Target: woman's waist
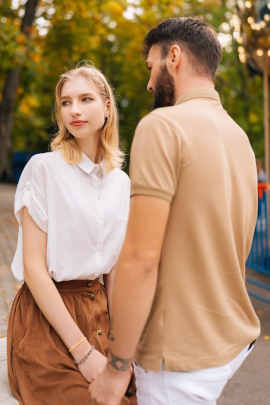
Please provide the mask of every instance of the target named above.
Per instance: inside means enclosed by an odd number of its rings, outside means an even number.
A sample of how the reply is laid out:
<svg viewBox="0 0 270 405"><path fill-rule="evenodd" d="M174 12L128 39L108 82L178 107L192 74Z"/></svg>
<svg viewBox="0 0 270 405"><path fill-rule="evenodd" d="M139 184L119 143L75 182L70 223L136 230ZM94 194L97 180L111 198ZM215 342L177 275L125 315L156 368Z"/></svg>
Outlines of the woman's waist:
<svg viewBox="0 0 270 405"><path fill-rule="evenodd" d="M95 289L100 288L99 276L98 278L97 278L93 280L86 279L88 280L73 280L57 281L53 280L54 283L57 289L63 291L72 291L74 290L79 291L77 290L83 291L83 290L87 291Z"/></svg>
<svg viewBox="0 0 270 405"><path fill-rule="evenodd" d="M59 281L59 282L52 279L57 289L58 290L62 292L86 292L93 293L103 287L104 288L100 283L99 278L97 278L93 280L73 280ZM24 283L23 286L25 289L29 289L26 283Z"/></svg>

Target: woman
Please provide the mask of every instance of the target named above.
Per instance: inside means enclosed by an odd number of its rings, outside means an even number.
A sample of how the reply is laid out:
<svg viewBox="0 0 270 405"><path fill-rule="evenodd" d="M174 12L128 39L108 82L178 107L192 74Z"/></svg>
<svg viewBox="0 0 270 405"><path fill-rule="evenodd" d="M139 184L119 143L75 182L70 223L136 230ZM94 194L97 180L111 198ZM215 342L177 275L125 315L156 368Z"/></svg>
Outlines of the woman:
<svg viewBox="0 0 270 405"><path fill-rule="evenodd" d="M52 152L35 155L27 164L20 178L15 197L15 214L19 224L18 245L12 265L13 274L20 280L24 279L24 284L16 296L11 310L7 336L8 346L8 368L10 388L21 404L80 405L89 404L88 385L106 365L109 328L109 318L107 306L107 294L109 309L113 278L113 267L119 254L124 239L128 217L130 182L128 176L119 169L123 160L118 144L118 116L113 93L103 74L93 66L84 66L67 72L61 76L56 88L56 116L59 130L51 145ZM123 397L122 404L136 403L134 391L129 388L128 397ZM98 281L102 274L105 288Z"/></svg>

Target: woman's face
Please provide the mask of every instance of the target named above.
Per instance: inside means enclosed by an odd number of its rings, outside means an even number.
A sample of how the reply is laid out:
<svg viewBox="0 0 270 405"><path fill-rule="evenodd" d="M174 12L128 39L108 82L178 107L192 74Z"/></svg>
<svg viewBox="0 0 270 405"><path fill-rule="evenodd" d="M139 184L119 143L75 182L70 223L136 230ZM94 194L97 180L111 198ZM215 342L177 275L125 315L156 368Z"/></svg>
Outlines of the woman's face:
<svg viewBox="0 0 270 405"><path fill-rule="evenodd" d="M95 135L99 136L105 121L105 118L108 112L108 108L106 104L99 94L99 93L95 85L91 83L88 79L82 76L79 76L68 80L64 84L61 93L61 116L64 123L69 132L77 139L87 138Z"/></svg>

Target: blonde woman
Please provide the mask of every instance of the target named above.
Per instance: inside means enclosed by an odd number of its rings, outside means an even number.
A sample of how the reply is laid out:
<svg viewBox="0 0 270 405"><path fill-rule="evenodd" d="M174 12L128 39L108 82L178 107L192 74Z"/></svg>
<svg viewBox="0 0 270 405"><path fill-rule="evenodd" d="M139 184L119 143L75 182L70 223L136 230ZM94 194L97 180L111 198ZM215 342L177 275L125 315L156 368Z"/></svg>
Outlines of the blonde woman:
<svg viewBox="0 0 270 405"><path fill-rule="evenodd" d="M15 214L19 224L18 245L12 265L14 276L24 282L13 303L8 326L8 368L10 388L21 404L30 405L60 405L89 404L88 386L105 367L108 343L110 298L113 279L113 267L118 257L124 239L129 210L130 180L120 168L123 160L119 147L117 110L112 90L103 74L93 66L81 66L62 75L56 87L56 116L59 130L51 144L51 152L35 155L27 164L21 176L15 198ZM135 392L130 387L121 404L136 403ZM98 282L102 274L104 281L104 286Z"/></svg>

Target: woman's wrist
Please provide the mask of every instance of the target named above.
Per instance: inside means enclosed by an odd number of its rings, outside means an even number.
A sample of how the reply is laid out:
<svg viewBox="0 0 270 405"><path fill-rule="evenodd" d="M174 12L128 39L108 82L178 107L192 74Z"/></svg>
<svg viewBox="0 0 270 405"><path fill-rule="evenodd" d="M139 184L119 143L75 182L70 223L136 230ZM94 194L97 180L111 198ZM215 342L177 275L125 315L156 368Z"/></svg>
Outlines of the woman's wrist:
<svg viewBox="0 0 270 405"><path fill-rule="evenodd" d="M77 365L79 365L85 361L91 354L94 350L96 348L92 345L90 349L82 359L77 361L74 358L74 363Z"/></svg>
<svg viewBox="0 0 270 405"><path fill-rule="evenodd" d="M88 340L84 340L80 345L73 349L71 353L74 359L74 360L79 361L89 352L92 346L89 342Z"/></svg>

